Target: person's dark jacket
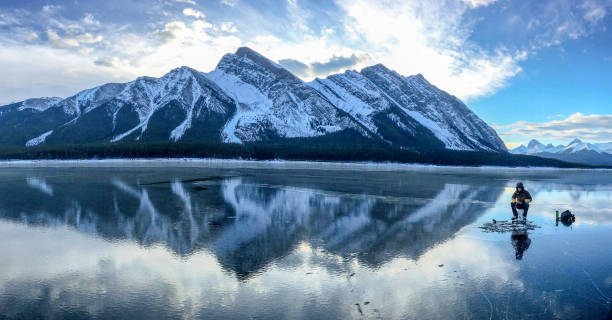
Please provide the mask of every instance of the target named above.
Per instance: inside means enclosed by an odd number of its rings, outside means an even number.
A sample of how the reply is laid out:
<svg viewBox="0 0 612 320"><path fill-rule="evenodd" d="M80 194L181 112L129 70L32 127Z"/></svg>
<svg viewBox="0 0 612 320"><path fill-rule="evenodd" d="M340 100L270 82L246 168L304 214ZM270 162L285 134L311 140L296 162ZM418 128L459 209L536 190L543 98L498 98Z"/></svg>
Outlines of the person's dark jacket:
<svg viewBox="0 0 612 320"><path fill-rule="evenodd" d="M533 199L532 198L530 194L527 190L523 188L521 191L516 190L513 195L512 198L514 201L515 199L517 203L524 203L527 199L531 201Z"/></svg>

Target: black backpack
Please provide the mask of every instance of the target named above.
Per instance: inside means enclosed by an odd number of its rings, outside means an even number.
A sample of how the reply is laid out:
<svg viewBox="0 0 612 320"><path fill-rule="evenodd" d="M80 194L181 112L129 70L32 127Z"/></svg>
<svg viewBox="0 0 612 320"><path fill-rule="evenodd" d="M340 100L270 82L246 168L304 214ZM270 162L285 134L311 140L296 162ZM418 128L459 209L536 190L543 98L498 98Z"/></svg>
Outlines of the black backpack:
<svg viewBox="0 0 612 320"><path fill-rule="evenodd" d="M571 211L567 210L563 212L562 212L560 216L560 220L564 225L568 226L575 222L575 215L570 212Z"/></svg>

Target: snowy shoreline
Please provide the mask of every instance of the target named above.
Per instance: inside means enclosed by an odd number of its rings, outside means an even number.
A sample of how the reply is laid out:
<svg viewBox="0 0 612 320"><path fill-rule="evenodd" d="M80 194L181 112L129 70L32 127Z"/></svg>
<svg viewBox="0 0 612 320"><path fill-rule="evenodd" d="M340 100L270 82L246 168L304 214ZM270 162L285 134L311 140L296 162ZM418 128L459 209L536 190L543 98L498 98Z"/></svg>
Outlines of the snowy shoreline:
<svg viewBox="0 0 612 320"><path fill-rule="evenodd" d="M429 164L382 162L341 162L285 160L253 160L206 158L147 158L127 159L117 158L109 159L53 160L0 160L0 168L60 167L150 167L166 167L170 166L179 167L226 168L259 168L282 169L309 169L332 170L355 170L359 169L373 171L412 170L463 170L467 169L488 171L500 169L518 171L524 170L569 171L581 171L586 170L611 171L612 169L598 168L594 169L584 168L529 167L487 166L446 166Z"/></svg>

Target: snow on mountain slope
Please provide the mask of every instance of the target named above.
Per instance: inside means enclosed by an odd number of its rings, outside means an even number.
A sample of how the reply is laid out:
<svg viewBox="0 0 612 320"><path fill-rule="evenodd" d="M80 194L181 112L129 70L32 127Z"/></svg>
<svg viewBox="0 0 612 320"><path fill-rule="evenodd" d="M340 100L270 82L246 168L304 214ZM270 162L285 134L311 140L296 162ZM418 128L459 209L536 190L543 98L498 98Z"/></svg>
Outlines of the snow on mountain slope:
<svg viewBox="0 0 612 320"><path fill-rule="evenodd" d="M89 112L104 103L110 100L124 88L126 84L109 83L98 87L84 90L55 104L53 107L59 107L67 114L76 117L83 113Z"/></svg>
<svg viewBox="0 0 612 320"><path fill-rule="evenodd" d="M57 97L51 97L49 98L36 98L30 99L23 101L21 105L18 109L20 111L27 109L33 109L37 111L43 111L51 107L64 99Z"/></svg>
<svg viewBox="0 0 612 320"><path fill-rule="evenodd" d="M404 77L380 64L362 69L361 73L381 89L390 99L410 116L432 131L445 145L447 149L462 150L479 150L503 152L507 150L502 140L497 136L496 132L464 105L461 101L427 82L422 75Z"/></svg>
<svg viewBox="0 0 612 320"><path fill-rule="evenodd" d="M363 125L373 132L378 132L378 129L374 123L371 115L377 112L387 110L390 106L381 93L372 83L356 71L349 70L342 74L338 74L329 76L325 79L316 79L308 84L313 88L320 92L330 101L339 108L349 113Z"/></svg>
<svg viewBox="0 0 612 320"><path fill-rule="evenodd" d="M53 130L46 132L39 136L28 141L27 141L25 145L29 147L38 145L44 142L49 135L52 134Z"/></svg>
<svg viewBox="0 0 612 320"><path fill-rule="evenodd" d="M127 83L111 83L82 91L66 99L54 98L31 99L0 108L0 144L12 145L67 144L113 142L218 141L240 143L300 137L317 137L330 135L334 142L353 144L343 133L349 131L351 137L363 137L366 143L384 143L402 148L421 150L431 149L478 150L505 152L505 146L494 131L457 99L433 86L421 76L404 77L380 65L364 68L361 72L351 71L306 83L279 65L248 48L240 48L234 53L225 55L212 72L204 73L185 67L175 69L160 78L142 77Z"/></svg>
<svg viewBox="0 0 612 320"><path fill-rule="evenodd" d="M223 72L219 70L214 70L206 75L226 92L231 92L235 101L238 101L238 108L236 113L223 128L222 135L223 142L240 143L243 141L257 141L257 132L250 130L257 126L259 122L271 121L273 126L283 122L276 117L269 117L269 112L272 108L273 102L255 87L247 83L243 82L235 76ZM297 131L289 133L290 136L298 136Z"/></svg>
<svg viewBox="0 0 612 320"><path fill-rule="evenodd" d="M206 86L205 80L198 71L186 67L182 67L172 71L158 79L146 77L140 78L135 81L128 83L117 97L118 100L124 103L135 103L138 107L134 109L138 115L139 121L138 125L114 137L111 141L116 142L135 132L140 131L140 133L136 140L148 129L149 122L156 111L172 101L178 101L186 113L186 116L182 122L171 131L169 139L173 141L178 141L192 125L196 104L202 97L206 102L210 90ZM220 113L225 113L224 107L218 103L213 103L208 106L212 111ZM112 114L115 118L116 113Z"/></svg>
<svg viewBox="0 0 612 320"><path fill-rule="evenodd" d="M276 137L286 138L295 137L314 137L351 128L361 132L364 136L368 134L349 117L341 112L315 90L280 66L248 48L240 48L233 54L226 54L221 60L215 70L206 75L233 97L239 106L235 115L223 129L223 141L228 142L246 142L264 140Z"/></svg>
<svg viewBox="0 0 612 320"><path fill-rule="evenodd" d="M522 145L512 150L511 149L511 153L518 154L529 154L529 155L541 153L564 154L576 153L583 151L592 151L598 153L605 153L599 147L593 144L584 142L579 139L575 139L566 146L561 145L555 146L551 144L545 145L538 141L534 139L532 139L527 146Z"/></svg>
<svg viewBox="0 0 612 320"><path fill-rule="evenodd" d="M389 143L412 149L437 149L445 147L429 129L412 117L393 101L378 87L361 73L354 71L347 71L342 74L331 75L324 79L316 79L308 84L319 91L330 101L339 108L351 115L358 122L381 138Z"/></svg>
<svg viewBox="0 0 612 320"><path fill-rule="evenodd" d="M612 142L609 142L605 143L594 143L595 146L604 152L612 154Z"/></svg>
<svg viewBox="0 0 612 320"><path fill-rule="evenodd" d="M604 151L598 146L594 144L584 142L579 139L575 139L565 146L561 145L555 146L551 144L545 145L536 140L531 140L527 146L522 145L510 151L511 153L532 155L547 158L551 158L569 162L579 163L591 165L601 165L612 166L612 154ZM600 144L604 146L606 144Z"/></svg>
<svg viewBox="0 0 612 320"><path fill-rule="evenodd" d="M534 139L532 139L527 146L521 145L514 149L510 150L511 153L516 154L532 154L546 152L551 153L555 153L560 151L565 147L561 145L555 146L551 144L545 145L538 141Z"/></svg>
<svg viewBox="0 0 612 320"><path fill-rule="evenodd" d="M390 112L390 109L399 109L401 115L415 121L418 125L413 124L409 121L401 121L399 114L391 113L387 116L403 134L413 134L417 131L429 131L449 149L464 150L507 151L505 146L494 130L481 120L460 101L430 84L420 75L404 77L379 64L364 69L360 72L348 71L342 74L332 75L324 79L317 79L309 84L321 92L333 103L356 118L365 126L374 132L380 132L381 128L374 123L372 115L383 112Z"/></svg>
<svg viewBox="0 0 612 320"><path fill-rule="evenodd" d="M55 105L74 118L52 133L50 140L59 135L63 139L71 139L69 131L82 131L83 122L88 123L94 122L89 118L95 118L98 123L98 131L105 130L90 139L94 141L105 141L116 142L126 140L139 140L144 136L147 140L168 141L179 141L192 127L194 119L209 113L229 115L234 110L229 110L228 105L233 106L233 101L223 91L197 71L186 67L182 67L172 70L161 78L143 77L124 84L109 84L83 91ZM173 120L167 122L159 118L160 112ZM156 119L153 132L149 131L152 117Z"/></svg>
<svg viewBox="0 0 612 320"><path fill-rule="evenodd" d="M569 143L566 147L559 151L559 153L574 153L582 151L592 151L600 154L604 151L601 150L596 146L590 143L587 143L583 142L579 139L574 139L573 141Z"/></svg>

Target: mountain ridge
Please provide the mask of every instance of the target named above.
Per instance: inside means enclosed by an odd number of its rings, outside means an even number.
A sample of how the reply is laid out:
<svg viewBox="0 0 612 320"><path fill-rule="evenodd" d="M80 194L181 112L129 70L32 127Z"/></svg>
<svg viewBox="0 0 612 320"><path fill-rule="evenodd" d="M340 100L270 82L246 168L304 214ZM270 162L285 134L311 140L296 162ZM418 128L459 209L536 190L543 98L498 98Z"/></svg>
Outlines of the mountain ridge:
<svg viewBox="0 0 612 320"><path fill-rule="evenodd" d="M126 83L109 83L79 92L67 98L36 98L0 107L0 145L27 146L87 143L216 141L226 143L253 143L296 138L349 135L358 139L413 150L445 149L471 151L506 152L505 146L494 130L483 121L458 99L432 85L421 75L403 76L379 63L359 71L351 70L306 83L275 62L249 48L243 47L234 52L224 55L213 71L206 73L184 66L172 70L160 78L141 77Z"/></svg>
<svg viewBox="0 0 612 320"><path fill-rule="evenodd" d="M559 145L555 146L551 144L545 145L533 138L526 147L524 144L509 151L513 154L529 155L565 161L590 165L597 165L612 166L612 154L603 150L610 144L600 144L602 148L595 144L584 142L576 137L566 145Z"/></svg>

